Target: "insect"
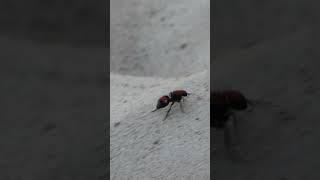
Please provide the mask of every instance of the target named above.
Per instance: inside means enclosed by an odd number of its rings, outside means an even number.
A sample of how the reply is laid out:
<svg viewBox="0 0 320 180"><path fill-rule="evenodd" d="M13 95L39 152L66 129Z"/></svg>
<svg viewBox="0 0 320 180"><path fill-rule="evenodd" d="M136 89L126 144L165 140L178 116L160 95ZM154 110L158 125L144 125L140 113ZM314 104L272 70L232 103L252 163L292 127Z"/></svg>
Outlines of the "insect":
<svg viewBox="0 0 320 180"><path fill-rule="evenodd" d="M235 115L234 111L242 111L246 110L251 106L251 110L253 110L254 106L253 102L245 97L241 92L234 90L219 90L221 91L216 90L210 92L210 109L211 113L210 118L210 126L219 130L224 130L224 140L225 146L234 160L235 156L231 147L231 132L228 123L231 116L233 120L233 133L238 136L238 131L236 115Z"/></svg>
<svg viewBox="0 0 320 180"><path fill-rule="evenodd" d="M242 111L247 110L249 106L253 107L249 110L252 110L254 106L252 102L245 97L241 92L234 90L223 90L219 91L211 91L210 106L211 116L211 120L210 127L221 128L225 128L226 124L231 116L233 117L233 122L235 127L236 125L236 118L234 112L235 111Z"/></svg>
<svg viewBox="0 0 320 180"><path fill-rule="evenodd" d="M234 90L216 90L210 92L210 127L214 128L218 130L224 130L224 142L226 147L230 153L231 157L236 158L232 152L231 143L231 133L233 133L237 136L239 136L238 131L237 119L234 112L237 111L246 111L244 110L252 111L257 104L262 104L275 107L281 107L269 102L253 99L249 99L243 95L240 91ZM229 121L232 116L233 122L232 120L233 126L233 132L230 131L230 127L228 125Z"/></svg>
<svg viewBox="0 0 320 180"><path fill-rule="evenodd" d="M240 91L234 90L216 90L210 92L210 102L211 120L210 127L213 127L218 129L225 128L226 125L228 121L231 116L233 117L233 122L234 126L237 126L236 117L234 111L243 111L248 110L249 112L252 111L257 104L263 104L269 106L276 107L280 108L281 107L270 102L254 99L249 99L243 95Z"/></svg>
<svg viewBox="0 0 320 180"><path fill-rule="evenodd" d="M165 120L168 116L174 103L180 103L180 108L182 112L184 112L181 101L184 101L184 97L189 96L187 95L191 94L184 90L177 90L170 92L169 95L165 95L160 97L158 100L157 105L155 110L154 110L150 112L154 112L160 109L165 107L170 103L171 103L169 108L166 114L164 119L162 120Z"/></svg>

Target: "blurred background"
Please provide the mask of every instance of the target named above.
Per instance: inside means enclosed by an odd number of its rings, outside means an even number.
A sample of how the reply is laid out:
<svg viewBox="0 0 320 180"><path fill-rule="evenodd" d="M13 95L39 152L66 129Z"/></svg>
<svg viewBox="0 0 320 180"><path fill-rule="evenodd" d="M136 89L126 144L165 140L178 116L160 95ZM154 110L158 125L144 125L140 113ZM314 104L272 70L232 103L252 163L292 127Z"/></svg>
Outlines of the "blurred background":
<svg viewBox="0 0 320 180"><path fill-rule="evenodd" d="M105 32L108 28L105 27L106 13L106 2L101 0L89 1L85 0L75 1L71 0L65 1L55 1L51 0L45 1L33 0L28 2L22 1L2 1L0 4L0 10L1 32L15 37L30 38L38 41L54 43L71 43L74 45L84 44L94 46L101 45L103 48L106 43L105 37Z"/></svg>
<svg viewBox="0 0 320 180"><path fill-rule="evenodd" d="M0 179L67 180L107 179L106 144L107 112L107 77L106 72L107 68L106 33L106 1L0 1L0 34L1 60L0 64L1 82L1 127L0 136L1 144L0 153L1 165Z"/></svg>
<svg viewBox="0 0 320 180"><path fill-rule="evenodd" d="M205 71L209 71L210 45L210 23L208 20L210 17L210 2L207 0L189 1L179 0L173 0L169 2L162 0L153 1L143 0L111 0L110 29L111 33L110 40L111 48L110 46L111 62L110 60L111 73L127 75L159 77L167 78L174 77L181 77Z"/></svg>
<svg viewBox="0 0 320 180"><path fill-rule="evenodd" d="M235 89L240 91L250 98L269 102L279 106L258 105L252 113L237 113L239 121L239 143L234 147L239 161L231 161L223 146L223 134L213 131L211 148L213 176L214 180L224 180L235 179L239 180L302 179L320 179L317 168L320 164L318 152L320 147L319 140L320 135L318 130L320 126L318 109L320 96L319 55L319 14L318 10L319 2L314 0L300 1L291 1L279 0L263 1L247 0L241 1L229 0L225 1L217 0L212 2L213 6L211 19L213 24L212 34L211 69L211 90L220 89Z"/></svg>

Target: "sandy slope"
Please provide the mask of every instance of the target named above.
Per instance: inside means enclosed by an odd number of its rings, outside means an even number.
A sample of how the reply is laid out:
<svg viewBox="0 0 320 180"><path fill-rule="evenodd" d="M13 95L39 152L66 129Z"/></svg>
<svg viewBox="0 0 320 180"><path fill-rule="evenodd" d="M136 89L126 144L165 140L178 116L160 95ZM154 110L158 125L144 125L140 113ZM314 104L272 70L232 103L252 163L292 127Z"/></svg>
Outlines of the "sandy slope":
<svg viewBox="0 0 320 180"><path fill-rule="evenodd" d="M113 75L111 77L111 105L111 175L111 179L209 179L209 159L210 155L209 134L209 89L208 72L203 72L183 78L171 79L159 79ZM182 88L194 93L196 95L190 95L184 103L185 113L180 112L179 105L174 106L168 119L162 122L166 109L151 113L150 111L154 109L158 97L176 88Z"/></svg>

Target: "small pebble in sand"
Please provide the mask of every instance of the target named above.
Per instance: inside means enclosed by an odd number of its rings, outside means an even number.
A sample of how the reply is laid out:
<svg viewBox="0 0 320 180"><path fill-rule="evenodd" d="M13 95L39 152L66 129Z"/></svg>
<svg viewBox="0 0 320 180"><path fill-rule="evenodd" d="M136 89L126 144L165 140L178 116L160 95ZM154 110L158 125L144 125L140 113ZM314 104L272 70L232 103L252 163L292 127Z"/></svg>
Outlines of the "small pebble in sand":
<svg viewBox="0 0 320 180"><path fill-rule="evenodd" d="M152 143L155 145L159 144L159 140L157 140Z"/></svg>
<svg viewBox="0 0 320 180"><path fill-rule="evenodd" d="M46 123L48 124L44 125L43 130L46 132L48 132L56 128L56 124L52 123Z"/></svg>
<svg viewBox="0 0 320 180"><path fill-rule="evenodd" d="M141 89L145 89L145 86L144 85L140 85L140 87Z"/></svg>
<svg viewBox="0 0 320 180"><path fill-rule="evenodd" d="M47 156L48 160L51 160L56 158L56 154L53 153L49 153Z"/></svg>
<svg viewBox="0 0 320 180"><path fill-rule="evenodd" d="M120 124L120 122L116 122L114 125L114 127L118 127Z"/></svg>
<svg viewBox="0 0 320 180"><path fill-rule="evenodd" d="M184 43L180 45L180 49L185 49L186 48L188 44L186 43Z"/></svg>

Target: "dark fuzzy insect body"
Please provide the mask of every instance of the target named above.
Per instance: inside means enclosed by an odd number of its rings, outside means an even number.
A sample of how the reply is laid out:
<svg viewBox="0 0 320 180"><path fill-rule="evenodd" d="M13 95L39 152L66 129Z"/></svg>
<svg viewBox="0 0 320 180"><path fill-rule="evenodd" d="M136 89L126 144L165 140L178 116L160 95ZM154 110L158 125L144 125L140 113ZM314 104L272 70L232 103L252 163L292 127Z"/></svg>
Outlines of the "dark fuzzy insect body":
<svg viewBox="0 0 320 180"><path fill-rule="evenodd" d="M238 91L234 90L223 90L219 91L213 91L212 90L210 99L211 122L210 126L212 127L219 128L224 128L228 120L233 113L234 110L246 110L248 106L250 103L242 93Z"/></svg>
<svg viewBox="0 0 320 180"><path fill-rule="evenodd" d="M171 101L178 102L180 102L181 101L183 97L187 96L189 94L184 90L175 90L177 91L173 91L169 93L169 95L171 99Z"/></svg>

